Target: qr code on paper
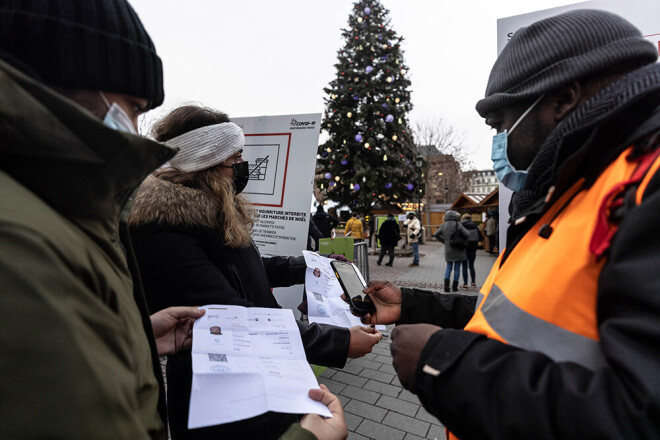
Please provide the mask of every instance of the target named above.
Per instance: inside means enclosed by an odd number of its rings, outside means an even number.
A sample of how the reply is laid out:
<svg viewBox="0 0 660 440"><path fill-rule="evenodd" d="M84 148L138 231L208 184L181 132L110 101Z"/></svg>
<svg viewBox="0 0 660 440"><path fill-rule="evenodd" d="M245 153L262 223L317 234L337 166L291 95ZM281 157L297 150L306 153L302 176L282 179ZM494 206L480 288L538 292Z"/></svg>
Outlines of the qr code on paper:
<svg viewBox="0 0 660 440"><path fill-rule="evenodd" d="M318 293L313 293L314 296L316 300L320 302L324 302L322 295Z"/></svg>
<svg viewBox="0 0 660 440"><path fill-rule="evenodd" d="M222 354L210 353L208 354L209 358L209 361L216 362L227 362L227 358L226 354Z"/></svg>

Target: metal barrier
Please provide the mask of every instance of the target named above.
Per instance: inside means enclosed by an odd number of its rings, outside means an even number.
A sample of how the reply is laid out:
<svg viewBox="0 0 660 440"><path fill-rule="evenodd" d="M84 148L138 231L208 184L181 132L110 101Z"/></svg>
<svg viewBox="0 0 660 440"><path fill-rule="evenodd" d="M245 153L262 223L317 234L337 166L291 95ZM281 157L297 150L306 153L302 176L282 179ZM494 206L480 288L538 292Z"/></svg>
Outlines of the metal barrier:
<svg viewBox="0 0 660 440"><path fill-rule="evenodd" d="M361 242L357 243L354 243L354 263L358 268L362 274L364 278L367 283L369 282L369 272L368 251L368 247L366 242Z"/></svg>

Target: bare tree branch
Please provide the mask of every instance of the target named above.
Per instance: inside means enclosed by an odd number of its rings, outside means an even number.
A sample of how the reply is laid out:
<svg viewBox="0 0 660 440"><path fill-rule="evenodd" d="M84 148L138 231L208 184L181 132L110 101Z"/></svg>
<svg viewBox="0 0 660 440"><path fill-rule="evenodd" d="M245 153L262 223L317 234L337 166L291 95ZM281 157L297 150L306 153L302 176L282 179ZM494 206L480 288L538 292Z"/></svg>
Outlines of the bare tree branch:
<svg viewBox="0 0 660 440"><path fill-rule="evenodd" d="M456 161L460 164L462 170L466 171L472 167L472 163L469 157L470 153L466 147L465 134L443 119L436 117L416 122L413 127L413 134L416 146L435 146L438 151L442 154L453 156Z"/></svg>

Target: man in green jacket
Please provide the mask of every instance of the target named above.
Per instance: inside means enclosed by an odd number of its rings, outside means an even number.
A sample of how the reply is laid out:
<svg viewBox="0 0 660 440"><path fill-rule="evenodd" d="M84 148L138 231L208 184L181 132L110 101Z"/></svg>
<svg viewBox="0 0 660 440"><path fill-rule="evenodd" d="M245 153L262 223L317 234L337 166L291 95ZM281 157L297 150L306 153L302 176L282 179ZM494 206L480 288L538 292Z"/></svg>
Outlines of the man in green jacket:
<svg viewBox="0 0 660 440"><path fill-rule="evenodd" d="M59 1L57 7L45 0L25 1L7 0L0 7L0 277L0 351L0 438L167 439L164 393L158 356L189 346L188 327L202 313L190 308L173 308L148 316L124 220L134 190L150 172L175 154L176 150L136 135L137 117L164 102L162 64L150 39L132 8L126 1ZM302 420L304 426L327 439L345 436L341 406L327 390L314 390L311 396L328 404L338 417L326 421L315 415ZM297 425L289 434L291 439L315 437Z"/></svg>

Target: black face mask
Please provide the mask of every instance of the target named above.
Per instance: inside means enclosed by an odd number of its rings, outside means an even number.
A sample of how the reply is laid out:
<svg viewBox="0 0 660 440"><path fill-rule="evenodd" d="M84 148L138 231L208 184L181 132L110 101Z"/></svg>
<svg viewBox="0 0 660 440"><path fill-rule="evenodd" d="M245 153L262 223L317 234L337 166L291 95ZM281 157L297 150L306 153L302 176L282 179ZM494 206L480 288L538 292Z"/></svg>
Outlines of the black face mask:
<svg viewBox="0 0 660 440"><path fill-rule="evenodd" d="M232 167L234 171L234 176L233 183L235 190L236 195L240 194L245 188L248 183L250 174L247 160L242 162L233 164Z"/></svg>
<svg viewBox="0 0 660 440"><path fill-rule="evenodd" d="M269 155L267 155L260 163L256 164L251 172L249 170L248 161L245 161L238 163L233 164L231 167L234 171L234 176L233 183L235 190L236 195L240 194L245 188L249 181L250 176L268 159ZM226 168L230 168L230 166L220 165L222 167Z"/></svg>

